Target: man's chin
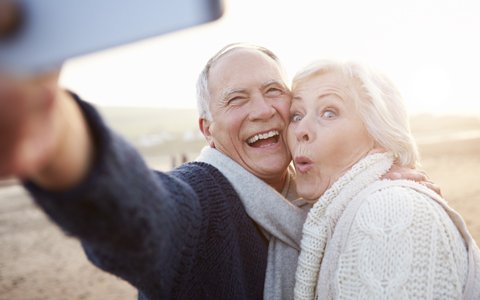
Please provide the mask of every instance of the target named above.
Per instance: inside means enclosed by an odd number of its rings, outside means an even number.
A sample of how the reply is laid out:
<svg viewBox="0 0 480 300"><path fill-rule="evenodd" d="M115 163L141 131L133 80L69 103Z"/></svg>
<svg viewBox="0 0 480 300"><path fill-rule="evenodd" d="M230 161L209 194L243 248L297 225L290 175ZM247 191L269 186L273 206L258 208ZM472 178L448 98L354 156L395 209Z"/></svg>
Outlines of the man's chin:
<svg viewBox="0 0 480 300"><path fill-rule="evenodd" d="M269 157L258 158L262 161L257 160L255 164L251 166L252 173L257 174L261 174L266 177L282 176L287 168L290 162L282 156L277 159L271 156Z"/></svg>

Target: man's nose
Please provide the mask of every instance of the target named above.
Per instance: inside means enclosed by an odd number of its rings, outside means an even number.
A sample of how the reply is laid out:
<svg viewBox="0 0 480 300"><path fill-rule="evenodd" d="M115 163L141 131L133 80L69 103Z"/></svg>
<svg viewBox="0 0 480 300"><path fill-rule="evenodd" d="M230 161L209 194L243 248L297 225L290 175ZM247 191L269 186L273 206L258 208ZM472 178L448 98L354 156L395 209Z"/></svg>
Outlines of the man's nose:
<svg viewBox="0 0 480 300"><path fill-rule="evenodd" d="M252 104L250 115L250 119L253 120L264 120L269 119L274 115L276 111L272 104L268 100L263 97L263 95L259 95L252 98Z"/></svg>

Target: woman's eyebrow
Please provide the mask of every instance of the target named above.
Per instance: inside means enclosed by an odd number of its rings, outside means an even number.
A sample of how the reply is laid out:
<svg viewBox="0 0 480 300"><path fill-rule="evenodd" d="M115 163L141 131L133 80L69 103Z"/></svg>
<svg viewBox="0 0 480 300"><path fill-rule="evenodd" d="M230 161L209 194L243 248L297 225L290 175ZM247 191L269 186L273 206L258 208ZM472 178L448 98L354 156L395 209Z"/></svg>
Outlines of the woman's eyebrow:
<svg viewBox="0 0 480 300"><path fill-rule="evenodd" d="M344 102L344 99L336 93L334 92L328 92L326 93L321 94L317 96L316 95L316 100L324 100L324 98L329 97L327 100ZM291 103L301 101L303 100L303 97L296 95L295 94L292 98ZM333 96L332 95L336 97L330 97L328 96Z"/></svg>
<svg viewBox="0 0 480 300"><path fill-rule="evenodd" d="M317 100L321 100L328 97L327 101L328 100L339 102L345 102L344 98L339 95L338 93L334 92L330 92L318 96ZM333 96L335 97L330 97Z"/></svg>
<svg viewBox="0 0 480 300"><path fill-rule="evenodd" d="M299 96L293 96L292 99L292 103L295 101L299 101L303 100L303 98Z"/></svg>

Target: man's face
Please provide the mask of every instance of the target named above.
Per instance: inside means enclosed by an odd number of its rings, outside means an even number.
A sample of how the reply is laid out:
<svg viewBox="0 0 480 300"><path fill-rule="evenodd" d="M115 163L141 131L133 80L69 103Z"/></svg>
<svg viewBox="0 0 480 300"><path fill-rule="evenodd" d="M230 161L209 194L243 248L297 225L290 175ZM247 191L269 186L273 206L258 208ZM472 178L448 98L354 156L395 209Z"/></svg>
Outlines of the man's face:
<svg viewBox="0 0 480 300"><path fill-rule="evenodd" d="M205 123L203 131L211 145L234 160L247 170L267 182L276 180L284 175L291 158L283 134L288 124L288 117L290 102L290 94L278 65L270 57L256 50L244 49L237 49L225 55L211 67L209 77L210 108L213 120Z"/></svg>

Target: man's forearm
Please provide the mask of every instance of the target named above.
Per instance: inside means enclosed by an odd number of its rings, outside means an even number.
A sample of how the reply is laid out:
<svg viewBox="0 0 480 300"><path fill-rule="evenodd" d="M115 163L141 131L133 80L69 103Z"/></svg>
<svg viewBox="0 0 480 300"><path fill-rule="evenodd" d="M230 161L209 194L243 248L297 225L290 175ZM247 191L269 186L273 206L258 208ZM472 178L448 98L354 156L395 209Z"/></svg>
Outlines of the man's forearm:
<svg viewBox="0 0 480 300"><path fill-rule="evenodd" d="M127 142L108 128L94 108L86 102L76 99L76 105L80 107L89 129L91 140L95 145L96 152L85 177L72 188L55 192L30 181L25 182L25 186L39 206L65 231L81 240L91 261L101 268L125 279L138 288L147 288L157 283L151 277L159 278L167 284L160 289L156 287L159 293L167 293L174 288L173 284L176 274L188 272L195 254L198 241L204 238L202 211L199 200L193 189L181 179L167 174L154 172L149 169L138 152Z"/></svg>

